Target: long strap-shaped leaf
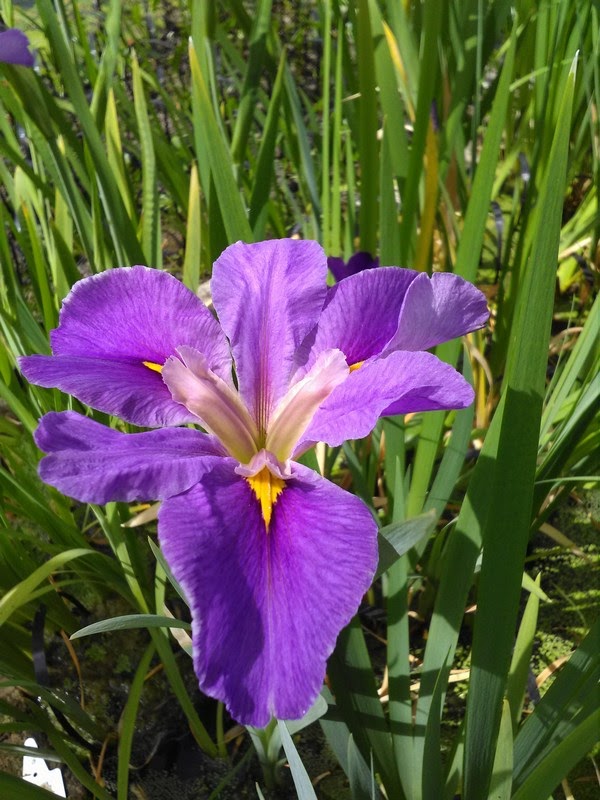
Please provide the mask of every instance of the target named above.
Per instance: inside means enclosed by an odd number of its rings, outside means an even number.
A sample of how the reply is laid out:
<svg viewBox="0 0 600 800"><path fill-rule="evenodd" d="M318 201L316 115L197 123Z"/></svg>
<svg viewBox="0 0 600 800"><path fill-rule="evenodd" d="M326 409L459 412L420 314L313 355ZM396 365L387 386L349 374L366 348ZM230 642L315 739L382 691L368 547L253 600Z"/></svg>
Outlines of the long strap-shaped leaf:
<svg viewBox="0 0 600 800"><path fill-rule="evenodd" d="M115 248L123 263L143 263L143 255L137 239L135 228L128 215L110 169L99 130L87 102L82 84L77 73L76 67L49 0L39 0L38 9L48 37L52 44L63 83L72 103L86 140L100 186L104 212L112 235Z"/></svg>
<svg viewBox="0 0 600 800"><path fill-rule="evenodd" d="M478 800L488 793L514 635L526 546L528 542L547 357L547 347L553 308L556 258L558 251L563 197L555 188L565 184L575 72L573 64L566 84L548 166L538 200L532 256L527 268L519 312L512 338L504 392L480 457L482 468L490 473L493 488L482 533L484 553L480 580L468 702L465 748L465 800Z"/></svg>
<svg viewBox="0 0 600 800"><path fill-rule="evenodd" d="M198 153L200 166L206 161L209 166L228 239L233 242L240 239L247 242L252 242L252 234L240 192L235 182L232 159L228 144L224 141L221 129L215 116L215 112L211 102L205 77L202 72L200 62L193 42L190 42L189 52L192 80L193 101L203 130L203 138L206 143L203 154ZM201 186L205 194L208 186ZM202 168L199 175L202 182Z"/></svg>

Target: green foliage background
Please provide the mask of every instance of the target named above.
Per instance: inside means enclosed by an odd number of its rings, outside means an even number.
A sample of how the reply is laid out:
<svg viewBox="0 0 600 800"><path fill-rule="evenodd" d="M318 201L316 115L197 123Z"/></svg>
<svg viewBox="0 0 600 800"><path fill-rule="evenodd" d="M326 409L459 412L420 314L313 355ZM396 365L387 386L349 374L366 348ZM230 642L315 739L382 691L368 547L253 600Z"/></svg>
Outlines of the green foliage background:
<svg viewBox="0 0 600 800"><path fill-rule="evenodd" d="M301 726L281 723L250 734L263 769L262 794L275 790L283 747L299 798L316 796L291 735L317 720L345 775L351 797L505 799L560 797L560 782L591 749L597 736L598 628L591 611L582 612L579 646L535 706L526 690L540 604L548 603L543 577L528 572L527 547L570 496L594 485L598 450L598 237L600 51L598 5L587 0L428 0L291 3L274 0L87 4L42 0L27 8L1 0L2 20L26 30L37 55L36 71L0 64L0 493L0 669L4 688L20 686L26 693L18 704L0 696L0 732L41 731L47 757L63 762L90 796L127 798L132 790L131 756L148 670L158 665L201 752L229 760L224 779L209 796L218 797L236 777L235 729L216 705L200 700L164 616L176 593L153 538L152 509L82 507L39 482L32 434L42 413L73 407L116 425L57 392L26 385L15 368L17 355L45 351L63 299L76 279L116 266L143 263L174 272L193 290L203 289L214 259L229 242L292 235L318 239L332 256L367 250L386 264L456 272L486 289L492 313L489 330L436 348L439 357L462 368L477 390L475 409L384 420L369 439L320 454L324 473L348 486L376 509L381 525L381 577L368 601L385 612L384 655L367 646L364 616L342 632L328 671L330 687ZM109 619L93 630L145 627L125 704L114 718L101 720L58 684L43 686L33 669L31 630L42 602L46 609L46 639L82 628L77 602L103 608L117 596L121 620ZM465 715L453 720L449 684L457 646L470 668ZM15 798L46 797L43 792L0 772L0 790ZM115 752L116 768L105 782L102 767L105 752ZM75 671L83 652L76 641L68 652ZM553 531L558 546L573 550L575 543ZM0 741L0 747L20 756L24 747ZM458 723L449 745L448 722Z"/></svg>

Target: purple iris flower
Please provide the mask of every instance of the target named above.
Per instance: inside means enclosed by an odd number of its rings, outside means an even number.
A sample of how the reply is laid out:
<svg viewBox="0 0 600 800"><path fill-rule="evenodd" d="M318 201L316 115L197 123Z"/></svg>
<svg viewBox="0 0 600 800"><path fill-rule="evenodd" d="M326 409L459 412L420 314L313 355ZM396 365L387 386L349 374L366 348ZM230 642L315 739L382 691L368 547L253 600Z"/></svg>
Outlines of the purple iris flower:
<svg viewBox="0 0 600 800"><path fill-rule="evenodd" d="M476 288L453 274L428 275L395 267L364 271L327 288L327 259L321 247L313 241L275 240L252 244L237 243L227 248L213 266L212 295L219 322L191 291L169 274L140 266L110 270L78 282L64 302L58 328L51 333L53 356L35 355L20 358L22 372L32 383L60 389L102 411L155 430L126 434L69 411L44 415L36 432L36 443L47 454L40 464L40 477L66 494L86 502L162 500L158 521L159 542L174 574L187 594L193 618L194 665L202 691L225 702L232 716L242 723L263 727L272 718L301 718L317 697L339 630L350 621L372 580L377 562L377 524L363 502L294 460L319 440L334 446L369 434L381 415L465 407L473 401L473 390L459 373L424 350L484 325L488 315L485 298ZM191 422L204 429L179 427Z"/></svg>
<svg viewBox="0 0 600 800"><path fill-rule="evenodd" d="M21 31L17 29L8 29L0 33L0 62L30 67L34 66L35 60L33 55L28 48L29 44L27 36Z"/></svg>
<svg viewBox="0 0 600 800"><path fill-rule="evenodd" d="M341 257L330 256L327 260L328 267L337 282L352 275L356 274L364 270L379 267L379 258L371 256L368 252L360 251L351 256L346 263Z"/></svg>

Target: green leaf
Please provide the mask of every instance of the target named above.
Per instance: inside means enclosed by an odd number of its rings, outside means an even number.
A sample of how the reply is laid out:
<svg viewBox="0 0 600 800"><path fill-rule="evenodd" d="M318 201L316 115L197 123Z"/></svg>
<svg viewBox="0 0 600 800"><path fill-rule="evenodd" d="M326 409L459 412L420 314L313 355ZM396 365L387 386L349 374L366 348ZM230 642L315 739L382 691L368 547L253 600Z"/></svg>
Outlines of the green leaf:
<svg viewBox="0 0 600 800"><path fill-rule="evenodd" d="M474 634L465 741L465 800L478 800L488 793L514 634L525 552L529 534L547 356L547 347L553 307L556 263L562 210L562 196L555 188L565 184L574 78L570 73L563 99L562 113L555 132L552 153L538 198L534 244L520 299L520 306L512 336L502 399L490 426L478 465L491 466L494 474L503 480L493 480L494 490L487 506L483 530L483 557Z"/></svg>
<svg viewBox="0 0 600 800"><path fill-rule="evenodd" d="M553 682L524 723L515 739L514 756L514 788L519 790L541 763L553 758L557 747L590 715L597 710L598 682L600 678L600 649L598 645L600 637L600 618L598 618L579 647L560 671Z"/></svg>
<svg viewBox="0 0 600 800"><path fill-rule="evenodd" d="M202 139L211 145L206 147L205 157L209 164L218 201L229 241L234 242L238 240L249 242L253 240L252 233L240 193L235 181L231 154L224 140L221 129L215 117L215 112L211 103L205 78L202 72L193 42L190 41L189 54L192 79L192 87L194 104L197 109L199 123L202 128ZM206 197L207 187L201 186Z"/></svg>
<svg viewBox="0 0 600 800"><path fill-rule="evenodd" d="M117 774L117 800L127 800L128 796L130 760L138 708L141 695L145 680L155 648L152 642L146 649L141 658L132 683L129 690L126 704L119 723L118 765Z"/></svg>
<svg viewBox="0 0 600 800"><path fill-rule="evenodd" d="M496 751L490 786L489 800L511 800L513 757L513 730L511 720L511 706L506 698L503 703L502 714Z"/></svg>
<svg viewBox="0 0 600 800"><path fill-rule="evenodd" d="M11 800L56 800L56 795L49 791L10 774L4 772L0 772L0 795Z"/></svg>
<svg viewBox="0 0 600 800"><path fill-rule="evenodd" d="M116 617L97 622L80 629L71 635L71 640L82 638L86 636L98 634L118 630L146 628L181 628L187 630L191 630L190 623L170 617L150 614L130 614Z"/></svg>
<svg viewBox="0 0 600 800"><path fill-rule="evenodd" d="M536 632L539 604L540 600L536 593L532 592L529 597L523 615L517 636L508 677L506 694L512 715L512 722L513 730L516 731L521 715L529 672L532 649ZM541 572L533 584L539 589L541 581Z"/></svg>
<svg viewBox="0 0 600 800"><path fill-rule="evenodd" d="M389 795L401 800L404 796L397 771L392 742L385 715L376 689L375 680L369 656L359 622L356 618L340 634L335 651L329 660L328 673L333 689L338 709L352 734L364 758L372 752L377 771L380 775Z"/></svg>
<svg viewBox="0 0 600 800"><path fill-rule="evenodd" d="M600 725L600 710L596 710L581 722L566 738L559 740L552 752L547 754L543 760L538 764L525 781L512 796L512 800L530 800L530 798L548 797L568 773L594 746L597 742Z"/></svg>
<svg viewBox="0 0 600 800"><path fill-rule="evenodd" d="M466 212L464 224L457 251L455 271L467 280L474 281L480 257L489 209L494 178L498 161L498 152L501 145L510 97L510 88L515 60L517 37L517 24L515 23L511 34L509 47L506 54L486 130L469 201Z"/></svg>
<svg viewBox="0 0 600 800"><path fill-rule="evenodd" d="M166 576L169 581L180 597L189 608L188 601L184 591L173 575L171 570L161 550L149 536L148 539L148 543L157 561L163 569Z"/></svg>
<svg viewBox="0 0 600 800"><path fill-rule="evenodd" d="M347 752L347 773L353 800L380 800L381 794L375 780L372 760L370 769L355 744L351 734L348 739Z"/></svg>
<svg viewBox="0 0 600 800"><path fill-rule="evenodd" d="M193 164L191 169L190 178L187 222L186 229L186 240L183 270L183 283L195 293L200 283L202 226L201 209L201 197L197 165Z"/></svg>
<svg viewBox="0 0 600 800"><path fill-rule="evenodd" d="M86 144L93 162L98 182L102 189L103 210L110 229L115 249L122 263L143 263L143 255L138 242L136 232L128 216L105 153L100 133L87 102L84 90L71 52L52 6L49 0L38 0L37 7L48 38L51 43L60 73L61 79L71 100L75 114L84 133ZM46 135L51 139L52 133Z"/></svg>
<svg viewBox="0 0 600 800"><path fill-rule="evenodd" d="M256 112L257 97L267 50L267 36L271 20L271 14L272 0L259 0L253 12L254 18L253 26L248 42L247 66L240 96L232 139L231 150L233 161L238 164L242 162L246 152L248 136L253 118Z"/></svg>
<svg viewBox="0 0 600 800"><path fill-rule="evenodd" d="M445 3L441 5L434 0L425 0L423 12L423 52L427 54L427 69L420 69L415 122L406 180L404 185L403 210L400 239L402 247L402 264L412 263L413 248L422 172L423 162L436 80L440 71L438 55L438 40L447 7Z"/></svg>
<svg viewBox="0 0 600 800"><path fill-rule="evenodd" d="M135 53L133 52L131 60L134 105L140 140L142 173L142 246L147 265L160 269L162 265L161 233L160 226L159 203L156 168L156 161L151 126L146 103L141 72Z"/></svg>
<svg viewBox="0 0 600 800"><path fill-rule="evenodd" d="M318 800L307 772L297 751L286 725L283 721L278 720L278 728L284 750L289 763L292 776L299 800Z"/></svg>
<svg viewBox="0 0 600 800"><path fill-rule="evenodd" d="M543 602L552 602L546 593L540 588L539 581L531 578L527 572L524 572L522 578L521 586L527 591Z"/></svg>
<svg viewBox="0 0 600 800"><path fill-rule="evenodd" d="M0 600L0 626L4 623L17 609L29 602L37 587L53 573L59 570L66 564L75 559L97 554L94 550L78 548L68 550L52 557L38 568L26 578L8 591Z"/></svg>
<svg viewBox="0 0 600 800"><path fill-rule="evenodd" d="M263 127L260 146L253 178L253 184L250 203L249 223L254 230L261 215L268 202L271 188L275 165L275 149L277 138L277 132L280 120L280 112L284 77L286 64L285 57L285 51L283 51L271 94L265 122ZM254 231L257 239L259 239L258 231Z"/></svg>
<svg viewBox="0 0 600 800"><path fill-rule="evenodd" d="M61 763L62 759L55 753L51 750L23 745L10 744L0 740L0 750L19 757L30 756L44 759L46 761ZM24 732L26 725L17 723L13 724L9 724L0 726L0 731L5 732Z"/></svg>
<svg viewBox="0 0 600 800"><path fill-rule="evenodd" d="M373 255L377 252L377 237L379 213L379 173L378 169L379 159L379 145L377 139L378 122L374 48L368 0L358 0L356 12L357 28L356 34L357 44L357 63L360 98L359 121L359 146L361 170L360 194L361 198L359 226L361 249Z"/></svg>
<svg viewBox="0 0 600 800"><path fill-rule="evenodd" d="M380 529L378 535L379 561L375 577L376 579L389 569L398 559L431 534L435 527L438 515L434 509L424 514L405 521L392 523Z"/></svg>
<svg viewBox="0 0 600 800"><path fill-rule="evenodd" d="M297 720L286 721L286 725L290 735L294 735L322 717L327 711L327 702L323 696L319 695L316 701L301 719Z"/></svg>

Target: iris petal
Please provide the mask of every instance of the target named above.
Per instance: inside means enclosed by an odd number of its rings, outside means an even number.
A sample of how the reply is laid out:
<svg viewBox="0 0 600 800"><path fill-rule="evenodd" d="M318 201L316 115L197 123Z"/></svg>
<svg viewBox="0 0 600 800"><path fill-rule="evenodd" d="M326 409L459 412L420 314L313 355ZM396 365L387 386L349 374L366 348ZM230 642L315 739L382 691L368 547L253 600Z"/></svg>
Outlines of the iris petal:
<svg viewBox="0 0 600 800"><path fill-rule="evenodd" d="M301 342L316 324L326 296L326 256L317 242L289 240L267 241L249 245L239 242L227 248L214 264L211 286L214 305L224 330L231 343L241 397L264 434L270 414L287 391L294 364L294 355Z"/></svg>
<svg viewBox="0 0 600 800"><path fill-rule="evenodd" d="M336 348L341 349L350 365L380 354L397 331L399 314L408 288L418 275L417 271L387 267L365 271L347 278L329 290L326 305L321 315L307 366L311 366L318 355L325 350Z"/></svg>
<svg viewBox="0 0 600 800"><path fill-rule="evenodd" d="M269 532L266 536L260 506L248 482L223 463L187 492L164 502L159 513L159 537L165 556L189 599L193 618L194 665L202 691L225 702L232 716L241 723L263 727L271 717L290 719L300 718L313 703L322 685L326 660L333 649L339 630L351 619L371 582L377 562L376 523L361 501L303 467L294 464L294 473L275 503Z"/></svg>
<svg viewBox="0 0 600 800"><path fill-rule="evenodd" d="M291 387L280 403L270 420L266 442L266 449L274 454L279 460L284 461L290 458L298 441L310 423L318 408L339 384L347 378L349 369L343 354L338 349L321 354L307 375Z"/></svg>
<svg viewBox="0 0 600 800"><path fill-rule="evenodd" d="M216 462L223 462L223 451L213 438L196 430L178 428L128 434L109 428L74 412L51 412L42 418L35 435L37 446L49 455L42 459L39 469L42 479L62 492L81 501L102 504L110 501L159 500L188 489Z"/></svg>
<svg viewBox="0 0 600 800"><path fill-rule="evenodd" d="M35 59L33 55L29 50L29 41L26 35L20 29L8 29L0 33L0 62L29 67L33 67L35 63Z"/></svg>
<svg viewBox="0 0 600 800"><path fill-rule="evenodd" d="M430 277L422 273L410 284L400 313L397 331L386 350L426 350L438 344L458 337L484 326L489 316L486 299L482 292L470 283L456 275L449 273L435 273Z"/></svg>
<svg viewBox="0 0 600 800"><path fill-rule="evenodd" d="M194 347L206 356L210 369L231 384L231 358L227 341L217 322L197 297L170 274L139 266L108 271L77 282L62 306L58 328L50 334L54 356L34 356L21 358L19 363L25 377L33 383L61 389L93 407L137 425L148 426L175 425L194 420L188 411L173 401L158 372L144 366L144 362L162 366L181 344Z"/></svg>
<svg viewBox="0 0 600 800"><path fill-rule="evenodd" d="M174 401L158 372L150 369L141 362L134 363L109 359L89 358L78 356L53 356L33 355L19 358L19 366L24 376L33 384L51 388L55 387L81 400L93 408L116 415L135 425L153 427L177 425L198 421L185 407Z"/></svg>
<svg viewBox="0 0 600 800"><path fill-rule="evenodd" d="M243 405L237 392L232 389L218 376L208 368L207 359L201 354L191 348L181 347L178 351L185 363L174 357L168 359L162 370L162 376L174 399L192 412L206 429L217 436L228 452L242 463L248 462L257 451L258 432L254 422Z"/></svg>
<svg viewBox="0 0 600 800"><path fill-rule="evenodd" d="M361 438L369 434L381 415L431 410L463 408L473 401L474 393L472 388L456 370L429 353L417 353L396 351L383 358L373 359L351 373L345 382L335 389L317 412L296 449L296 455L315 442L322 441L336 447L347 439Z"/></svg>

